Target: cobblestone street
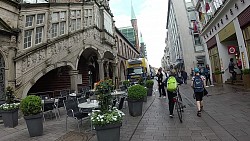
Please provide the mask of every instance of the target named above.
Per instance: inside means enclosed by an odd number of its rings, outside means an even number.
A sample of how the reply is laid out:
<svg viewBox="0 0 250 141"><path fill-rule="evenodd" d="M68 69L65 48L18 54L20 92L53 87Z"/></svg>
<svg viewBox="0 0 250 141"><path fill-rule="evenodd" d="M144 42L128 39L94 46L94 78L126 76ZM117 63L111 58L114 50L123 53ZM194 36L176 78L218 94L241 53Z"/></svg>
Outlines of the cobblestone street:
<svg viewBox="0 0 250 141"><path fill-rule="evenodd" d="M250 92L241 88L236 88L229 85L215 85L217 86L207 88L209 95L208 97L204 97L205 102L204 109L202 113L202 117L197 117L196 114L197 110L195 105L195 101L192 96L192 90L189 84L185 85L181 85L180 88L186 108L183 114L183 123L179 122L176 111L174 111L174 118L169 118L167 99L158 98L158 92L155 88L154 96L148 98L147 102L144 103L143 112L143 116L139 117L133 117L129 115L127 106L123 111L124 111L126 115L124 119L122 128L121 129L121 141L163 141L167 140L172 141L196 141L215 141L219 140L226 141L248 141L250 137ZM65 115L62 108L61 116L60 120L52 119L54 120L49 119L44 122L44 135L39 137L30 138L25 124L23 119L21 118L17 127L13 128L4 128L3 124L0 125L0 141L38 141L42 140L53 141L66 136L68 132L73 131L78 132L76 122L72 120L69 123L69 127L67 131L65 129ZM84 131L89 129L89 123L87 120L83 125L81 132L82 135L86 135L87 137L79 139L80 140L84 140L97 141L94 131L85 133L87 132ZM77 138L72 138L74 140L79 140Z"/></svg>

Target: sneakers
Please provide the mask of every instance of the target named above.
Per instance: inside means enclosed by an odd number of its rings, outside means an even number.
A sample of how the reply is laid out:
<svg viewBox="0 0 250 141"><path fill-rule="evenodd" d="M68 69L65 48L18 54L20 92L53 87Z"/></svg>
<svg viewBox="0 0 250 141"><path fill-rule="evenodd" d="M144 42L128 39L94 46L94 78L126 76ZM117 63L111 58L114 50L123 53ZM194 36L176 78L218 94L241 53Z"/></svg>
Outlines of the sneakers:
<svg viewBox="0 0 250 141"><path fill-rule="evenodd" d="M213 86L215 85L211 85L209 86Z"/></svg>
<svg viewBox="0 0 250 141"><path fill-rule="evenodd" d="M201 117L201 111L197 111L197 116L200 117Z"/></svg>
<svg viewBox="0 0 250 141"><path fill-rule="evenodd" d="M168 116L171 118L173 118L173 115L171 114Z"/></svg>
<svg viewBox="0 0 250 141"><path fill-rule="evenodd" d="M204 87L208 87L210 86L206 86Z"/></svg>

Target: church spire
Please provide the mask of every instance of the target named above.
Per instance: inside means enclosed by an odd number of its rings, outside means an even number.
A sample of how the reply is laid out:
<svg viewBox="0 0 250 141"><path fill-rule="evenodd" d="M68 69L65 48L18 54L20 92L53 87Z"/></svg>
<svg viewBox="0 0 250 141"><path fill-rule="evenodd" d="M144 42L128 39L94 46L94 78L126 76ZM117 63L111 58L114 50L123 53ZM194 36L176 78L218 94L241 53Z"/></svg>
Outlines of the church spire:
<svg viewBox="0 0 250 141"><path fill-rule="evenodd" d="M133 7L132 0L131 1L131 20L136 19L135 13Z"/></svg>

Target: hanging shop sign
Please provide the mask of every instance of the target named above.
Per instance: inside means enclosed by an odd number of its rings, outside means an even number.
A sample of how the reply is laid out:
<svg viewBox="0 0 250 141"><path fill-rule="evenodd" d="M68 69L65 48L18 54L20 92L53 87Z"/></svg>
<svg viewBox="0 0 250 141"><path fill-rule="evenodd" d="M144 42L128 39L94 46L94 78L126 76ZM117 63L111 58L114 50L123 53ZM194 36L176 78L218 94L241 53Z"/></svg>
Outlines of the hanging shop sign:
<svg viewBox="0 0 250 141"><path fill-rule="evenodd" d="M235 54L236 52L236 47L234 46L228 46L228 54Z"/></svg>

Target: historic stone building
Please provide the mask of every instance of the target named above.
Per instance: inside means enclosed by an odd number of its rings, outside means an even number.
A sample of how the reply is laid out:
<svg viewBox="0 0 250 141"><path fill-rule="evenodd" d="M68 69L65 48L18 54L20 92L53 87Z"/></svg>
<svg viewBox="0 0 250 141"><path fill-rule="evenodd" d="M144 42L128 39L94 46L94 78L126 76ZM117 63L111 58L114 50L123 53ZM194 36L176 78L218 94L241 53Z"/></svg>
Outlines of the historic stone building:
<svg viewBox="0 0 250 141"><path fill-rule="evenodd" d="M129 48L131 46L119 46L118 38L115 38L116 32L112 14L107 1L90 0L81 2L58 3L18 3L7 0L0 0L0 14L0 30L5 32L0 32L1 72L1 95L3 95L4 88L9 85L14 87L18 97L24 97L31 93L46 92L54 95L65 89L75 91L84 86L88 86L92 88L95 82L108 77L115 81L115 78L122 78L118 75L117 66L121 67L117 54L121 54L117 48L122 47L121 51L125 47ZM126 57L135 56L138 52L130 49L130 54ZM121 81L117 79L116 82Z"/></svg>

